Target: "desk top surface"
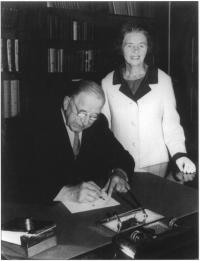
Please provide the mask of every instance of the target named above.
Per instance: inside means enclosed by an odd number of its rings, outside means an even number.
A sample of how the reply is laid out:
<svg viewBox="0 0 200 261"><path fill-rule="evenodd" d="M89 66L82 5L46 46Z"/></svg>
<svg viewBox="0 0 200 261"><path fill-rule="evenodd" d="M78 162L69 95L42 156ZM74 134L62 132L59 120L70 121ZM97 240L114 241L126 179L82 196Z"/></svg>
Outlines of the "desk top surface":
<svg viewBox="0 0 200 261"><path fill-rule="evenodd" d="M69 259L110 243L114 232L104 229L97 224L97 222L115 211L121 213L130 210L131 206L117 198L122 204L114 207L73 214L72 214L60 203L56 203L47 206L37 205L22 205L2 203L2 223L11 219L14 217L31 216L38 219L53 220L57 225L57 229L58 245L33 257L35 259ZM150 209L165 216L170 217L174 216L177 217L189 214L198 211L198 192L197 190L159 177L149 173L135 173L132 180L132 190L143 207Z"/></svg>

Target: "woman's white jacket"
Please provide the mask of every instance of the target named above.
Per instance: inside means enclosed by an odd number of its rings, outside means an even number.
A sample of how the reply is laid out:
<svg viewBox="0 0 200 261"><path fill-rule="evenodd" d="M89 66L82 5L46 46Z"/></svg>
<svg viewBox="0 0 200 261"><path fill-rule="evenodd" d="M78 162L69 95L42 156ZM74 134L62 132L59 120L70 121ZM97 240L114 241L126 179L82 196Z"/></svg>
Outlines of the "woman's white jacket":
<svg viewBox="0 0 200 261"><path fill-rule="evenodd" d="M157 80L147 80L146 86L144 86L144 92L139 94L138 99L135 100L124 91L123 92L122 82L114 80L114 71L108 74L102 81L102 85L106 98L106 102L103 108L103 112L106 116L109 122L109 126L113 132L115 136L129 153L134 157L136 165L135 168L136 171L143 167L165 162L169 161L169 154L172 156L179 152L184 153L186 152L184 131L180 124L180 118L176 109L176 102L171 80L169 76L161 70L157 68Z"/></svg>

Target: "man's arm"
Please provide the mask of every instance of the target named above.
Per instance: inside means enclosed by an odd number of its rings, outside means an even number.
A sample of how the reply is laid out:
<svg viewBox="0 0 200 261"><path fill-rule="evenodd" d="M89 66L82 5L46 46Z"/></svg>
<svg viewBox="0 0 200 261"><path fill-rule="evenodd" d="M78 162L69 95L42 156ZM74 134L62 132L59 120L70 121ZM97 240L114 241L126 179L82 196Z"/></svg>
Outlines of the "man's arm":
<svg viewBox="0 0 200 261"><path fill-rule="evenodd" d="M110 168L110 172L109 179L107 183L104 188L108 193L109 194L113 193L112 192L114 188L115 189L120 192L125 192L130 189L130 187L128 183L132 176L134 172L134 169L135 165L134 160L130 154L123 147L120 143L115 137L109 128L107 120L104 115L101 115L100 124L99 128L101 129L101 136L103 137L104 143L104 150L107 156L109 162L108 163Z"/></svg>

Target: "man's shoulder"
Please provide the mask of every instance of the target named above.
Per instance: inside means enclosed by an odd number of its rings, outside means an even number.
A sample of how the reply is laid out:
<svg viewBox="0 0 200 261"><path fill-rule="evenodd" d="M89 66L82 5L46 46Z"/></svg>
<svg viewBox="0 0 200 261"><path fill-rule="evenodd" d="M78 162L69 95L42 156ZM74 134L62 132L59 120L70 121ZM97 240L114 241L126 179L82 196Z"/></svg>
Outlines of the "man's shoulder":
<svg viewBox="0 0 200 261"><path fill-rule="evenodd" d="M100 127L100 126L105 128L106 127L107 129L108 125L108 121L105 115L101 113L100 113L98 118L95 123L94 126L96 126Z"/></svg>
<svg viewBox="0 0 200 261"><path fill-rule="evenodd" d="M104 131L108 129L109 129L108 124L107 118L106 118L104 114L100 113L98 118L93 125L89 128L88 129L89 131L100 132Z"/></svg>

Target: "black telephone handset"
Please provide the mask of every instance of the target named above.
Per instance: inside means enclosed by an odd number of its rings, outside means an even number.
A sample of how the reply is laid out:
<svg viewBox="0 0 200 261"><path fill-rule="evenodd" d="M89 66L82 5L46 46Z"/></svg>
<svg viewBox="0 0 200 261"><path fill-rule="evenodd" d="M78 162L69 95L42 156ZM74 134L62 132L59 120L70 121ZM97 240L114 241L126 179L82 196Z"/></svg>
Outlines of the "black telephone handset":
<svg viewBox="0 0 200 261"><path fill-rule="evenodd" d="M183 252L187 245L187 244L198 249L198 237L196 229L195 224L197 225L197 212L179 219L175 218L164 218L141 227L126 231L116 235L113 239L114 246L115 250L115 259L158 259L163 257L166 258L170 253L174 253L175 249L183 248Z"/></svg>

